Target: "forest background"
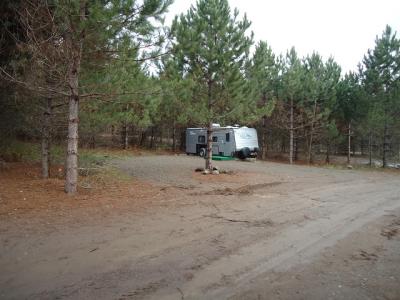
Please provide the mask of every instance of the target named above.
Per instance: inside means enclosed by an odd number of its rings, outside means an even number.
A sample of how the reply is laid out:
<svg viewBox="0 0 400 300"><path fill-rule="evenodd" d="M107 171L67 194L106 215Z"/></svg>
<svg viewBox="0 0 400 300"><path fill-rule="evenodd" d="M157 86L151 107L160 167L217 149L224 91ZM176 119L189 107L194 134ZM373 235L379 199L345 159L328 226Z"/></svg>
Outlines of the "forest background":
<svg viewBox="0 0 400 300"><path fill-rule="evenodd" d="M356 71L343 74L340 67L333 58L324 58L316 51L301 58L293 47L284 54L274 54L267 41L254 41L250 21L229 6L228 0L200 0L189 11L176 17L170 27L164 25L163 19L172 0L126 0L100 1L78 0L1 1L0 104L0 150L2 161L19 160L14 147L17 140L40 144L43 178L50 177L50 164L61 156L65 162L65 192L75 193L77 189L79 164L78 149L103 147L127 149L133 147L185 151L185 128L190 127L207 127L212 134L212 122L226 125L239 124L257 128L260 142L260 159L282 159L292 163L330 162L333 155L347 156L347 163L351 163L351 156L366 157L369 165L389 166L400 161L400 40L389 24L376 38L374 47L366 52ZM56 156L52 150L61 148L65 154Z"/></svg>

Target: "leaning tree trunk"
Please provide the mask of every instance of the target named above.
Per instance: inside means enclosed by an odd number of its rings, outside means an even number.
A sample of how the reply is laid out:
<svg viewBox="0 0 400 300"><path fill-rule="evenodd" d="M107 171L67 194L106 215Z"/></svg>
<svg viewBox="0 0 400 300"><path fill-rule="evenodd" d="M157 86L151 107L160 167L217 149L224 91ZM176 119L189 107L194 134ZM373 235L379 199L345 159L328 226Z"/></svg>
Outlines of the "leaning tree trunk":
<svg viewBox="0 0 400 300"><path fill-rule="evenodd" d="M45 110L43 114L42 137L41 149L42 163L42 178L46 179L50 177L50 132L51 128L52 108L52 99L47 97L46 102L46 106Z"/></svg>
<svg viewBox="0 0 400 300"><path fill-rule="evenodd" d="M290 164L293 164L294 143L294 112L293 103L293 99L291 99L290 106L290 143L289 156L289 160Z"/></svg>
<svg viewBox="0 0 400 300"><path fill-rule="evenodd" d="M207 152L206 156L205 169L211 171L213 170L212 161L212 128L212 123L211 121L208 125L207 132Z"/></svg>

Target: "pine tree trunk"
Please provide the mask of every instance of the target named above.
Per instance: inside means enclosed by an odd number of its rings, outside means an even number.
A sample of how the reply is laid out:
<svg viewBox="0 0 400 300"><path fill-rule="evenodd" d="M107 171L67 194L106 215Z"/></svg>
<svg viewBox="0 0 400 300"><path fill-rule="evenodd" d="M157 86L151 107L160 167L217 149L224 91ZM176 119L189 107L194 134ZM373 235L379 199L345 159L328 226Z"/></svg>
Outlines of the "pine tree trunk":
<svg viewBox="0 0 400 300"><path fill-rule="evenodd" d="M212 126L212 122L209 122L207 130L207 152L205 165L205 169L211 171L213 170L212 161L212 133L213 129Z"/></svg>
<svg viewBox="0 0 400 300"><path fill-rule="evenodd" d="M83 41L85 32L82 28L78 38L74 37L72 32L67 33L67 36L66 40L69 45L71 56L68 74L68 82L70 90L69 103L68 134L66 164L66 170L65 191L69 194L73 194L77 191L78 179L78 135L79 113L79 75L82 56ZM86 18L86 0L80 0L80 21L84 22ZM70 30L73 31L72 24Z"/></svg>
<svg viewBox="0 0 400 300"><path fill-rule="evenodd" d="M145 143L147 137L147 133L145 132L148 130L144 130L142 129L141 137L140 140L139 145L142 147Z"/></svg>
<svg viewBox="0 0 400 300"><path fill-rule="evenodd" d="M95 149L96 145L96 138L94 133L92 133L90 137L90 147L91 149Z"/></svg>
<svg viewBox="0 0 400 300"><path fill-rule="evenodd" d="M125 120L124 125L124 148L126 151L129 147L129 124L127 120ZM128 114L129 108L129 104L126 104L126 111Z"/></svg>
<svg viewBox="0 0 400 300"><path fill-rule="evenodd" d="M313 140L314 128L314 124L316 117L317 100L315 100L314 103L313 119L311 123L311 128L309 144L308 151L308 163L311 164L312 162L312 154Z"/></svg>
<svg viewBox="0 0 400 300"><path fill-rule="evenodd" d="M126 151L129 147L129 137L128 132L129 134L129 128L127 122L125 122L124 129L124 148Z"/></svg>
<svg viewBox="0 0 400 300"><path fill-rule="evenodd" d="M369 151L369 165L371 168L372 164L372 134L370 131L369 136L369 145L368 143Z"/></svg>
<svg viewBox="0 0 400 300"><path fill-rule="evenodd" d="M267 157L267 149L268 151L267 144L267 127L266 116L263 116L262 121L262 158L264 161Z"/></svg>
<svg viewBox="0 0 400 300"><path fill-rule="evenodd" d="M154 147L154 140L155 136L154 131L154 126L152 126L151 129L151 134L150 145L150 149L153 149Z"/></svg>
<svg viewBox="0 0 400 300"><path fill-rule="evenodd" d="M347 160L347 164L350 164L351 156L351 122L349 122L348 129L348 143Z"/></svg>
<svg viewBox="0 0 400 300"><path fill-rule="evenodd" d="M294 144L294 116L293 99L291 99L290 108L290 139L289 160L290 164L293 164L293 160Z"/></svg>
<svg viewBox="0 0 400 300"><path fill-rule="evenodd" d="M325 161L328 165L330 162L330 142L328 139L326 146L326 156Z"/></svg>
<svg viewBox="0 0 400 300"><path fill-rule="evenodd" d="M182 151L186 151L186 131L184 130L180 130L180 150Z"/></svg>
<svg viewBox="0 0 400 300"><path fill-rule="evenodd" d="M172 135L172 149L174 153L176 150L176 131L175 122L173 122Z"/></svg>
<svg viewBox="0 0 400 300"><path fill-rule="evenodd" d="M46 107L43 115L42 138L41 148L42 164L42 178L46 179L50 177L50 137L51 139L50 132L51 128L52 108L52 99L47 97L46 102Z"/></svg>
<svg viewBox="0 0 400 300"><path fill-rule="evenodd" d="M365 154L365 144L363 139L362 138L360 142L361 156L364 156Z"/></svg>
<svg viewBox="0 0 400 300"><path fill-rule="evenodd" d="M159 129L159 144L162 145L163 143L163 133L162 124Z"/></svg>
<svg viewBox="0 0 400 300"><path fill-rule="evenodd" d="M209 123L208 121L207 136L207 146L205 166L205 170L209 170L211 173L213 169L212 162L212 135L213 129L212 122L212 118L210 118ZM209 79L208 82L208 111L210 115L211 116L212 116L212 87L213 83L211 79Z"/></svg>
<svg viewBox="0 0 400 300"><path fill-rule="evenodd" d="M382 166L383 168L387 167L387 155L389 142L388 141L388 126L387 121L385 118L384 130L383 145L383 149Z"/></svg>
<svg viewBox="0 0 400 300"><path fill-rule="evenodd" d="M312 156L313 139L313 130L314 132L313 126L312 126L310 134L310 137L308 145L308 160L307 158L308 164L311 164L313 159Z"/></svg>
<svg viewBox="0 0 400 300"><path fill-rule="evenodd" d="M68 134L67 156L66 161L66 175L65 190L68 194L72 194L77 191L78 175L78 128L79 120L78 116L79 110L79 97L75 88L76 94L71 95L69 102L69 111ZM78 82L76 79L76 83Z"/></svg>
<svg viewBox="0 0 400 300"><path fill-rule="evenodd" d="M115 126L113 125L111 125L111 143L114 144L115 140Z"/></svg>

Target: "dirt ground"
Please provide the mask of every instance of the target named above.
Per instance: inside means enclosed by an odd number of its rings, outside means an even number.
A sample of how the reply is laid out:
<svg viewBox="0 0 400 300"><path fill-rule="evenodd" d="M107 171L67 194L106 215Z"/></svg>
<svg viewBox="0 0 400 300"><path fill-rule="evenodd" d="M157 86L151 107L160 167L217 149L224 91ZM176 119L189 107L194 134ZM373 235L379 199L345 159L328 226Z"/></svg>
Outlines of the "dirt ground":
<svg viewBox="0 0 400 300"><path fill-rule="evenodd" d="M205 164L202 158L183 155L144 156L113 160L113 168L129 176L121 179L118 172L107 177L82 178L79 194L72 197L64 196L62 179L40 180L37 165L10 164L8 169L0 172L0 299L322 299L400 299L400 171L389 172L294 166L279 163L227 161L213 163L229 174L203 176L193 170Z"/></svg>

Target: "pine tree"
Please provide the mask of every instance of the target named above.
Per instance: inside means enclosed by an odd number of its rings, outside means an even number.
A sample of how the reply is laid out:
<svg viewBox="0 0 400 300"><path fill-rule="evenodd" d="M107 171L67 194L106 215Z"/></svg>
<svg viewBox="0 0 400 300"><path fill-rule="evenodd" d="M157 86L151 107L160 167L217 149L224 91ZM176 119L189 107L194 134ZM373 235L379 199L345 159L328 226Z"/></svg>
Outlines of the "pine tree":
<svg viewBox="0 0 400 300"><path fill-rule="evenodd" d="M189 123L193 123L192 116L197 115L190 103L193 97L193 82L189 77L182 78L179 72L179 67L177 62L170 55L164 59L159 67L160 69L160 84L162 88L162 97L159 109L159 116L161 120L167 127L172 129L172 151L176 150L176 146L177 135L176 131L178 127L182 127L188 125Z"/></svg>
<svg viewBox="0 0 400 300"><path fill-rule="evenodd" d="M368 105L362 92L360 83L359 76L353 72L349 72L340 81L337 86L337 102L333 114L339 126L341 124L345 127L347 127L348 147L347 156L347 163L350 164L351 144L351 138L354 134L352 132L365 116L368 109Z"/></svg>
<svg viewBox="0 0 400 300"><path fill-rule="evenodd" d="M284 101L285 107L289 107L289 126L285 126L289 131L289 160L290 164L293 164L294 158L294 142L296 111L300 109L301 105L301 101L303 98L303 91L304 69L299 58L294 48L293 48L287 53L284 67L282 83L282 88L280 94Z"/></svg>
<svg viewBox="0 0 400 300"><path fill-rule="evenodd" d="M173 51L175 58L180 64L180 71L183 78L191 78L196 84L194 101L193 105L196 109L196 115L199 123L207 126L207 150L206 169L212 170L212 142L213 122L237 118L243 115L241 110L249 104L245 103L246 97L244 73L245 64L252 41L252 35L247 37L246 32L251 24L244 15L243 20L238 20L239 13L236 8L232 13L227 0L199 0L194 8L193 5L188 12L175 19L172 26L172 31L175 37L173 45Z"/></svg>
<svg viewBox="0 0 400 300"><path fill-rule="evenodd" d="M382 122L378 122L383 131L382 146L382 155L383 167L387 167L387 157L389 150L390 128L394 126L399 117L400 111L399 91L400 79L400 40L396 37L396 33L392 29L387 25L381 37L377 37L375 43L375 48L371 50L364 56L362 73L364 89L370 98L372 111L370 114L376 120L380 119Z"/></svg>
<svg viewBox="0 0 400 300"><path fill-rule="evenodd" d="M272 113L276 99L277 99L280 80L280 65L278 60L272 50L266 42L261 41L257 45L252 59L247 68L248 75L247 75L250 82L253 98L258 101L258 106L266 110L266 113L261 115L261 124L262 128L261 143L262 159L266 159L267 147L267 117Z"/></svg>
<svg viewBox="0 0 400 300"><path fill-rule="evenodd" d="M317 133L321 131L329 122L329 117L333 110L336 102L336 87L340 79L341 69L337 63L331 58L325 63L323 61L321 55L314 53L306 58L304 62L305 67L304 96L303 102L306 124L305 123L308 155L308 163L311 163L313 159L313 146L317 137Z"/></svg>
<svg viewBox="0 0 400 300"><path fill-rule="evenodd" d="M69 111L68 116L68 140L67 145L65 192L70 193L75 193L77 189L78 173L78 139L79 107L81 99L92 96L97 93L95 88L82 85L82 76L86 68L90 69L105 65L118 57L118 47L122 41L128 39L133 40L137 49L145 49L153 45L157 46L163 41L162 34L158 32L156 27L172 0L123 0L107 2L99 1L78 0L66 1L62 0L49 2L44 0L37 1L29 2L23 1L24 6L20 14L20 23L26 34L26 39L24 43L33 65L41 65L44 75L48 69L57 71L51 85L37 86L28 85L28 88L36 92L51 92L68 98ZM148 56L140 59L145 60Z"/></svg>

